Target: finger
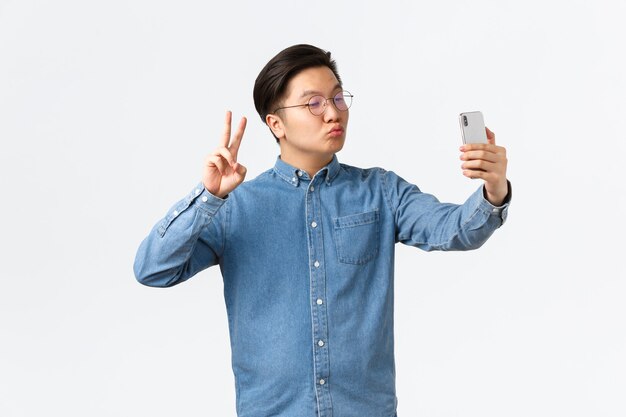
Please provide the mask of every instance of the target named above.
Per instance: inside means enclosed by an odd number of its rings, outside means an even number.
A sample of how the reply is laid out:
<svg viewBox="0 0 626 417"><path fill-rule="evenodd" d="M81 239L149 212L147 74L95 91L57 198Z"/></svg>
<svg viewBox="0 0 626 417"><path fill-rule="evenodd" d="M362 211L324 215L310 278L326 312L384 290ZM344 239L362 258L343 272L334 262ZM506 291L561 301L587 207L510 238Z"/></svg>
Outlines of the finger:
<svg viewBox="0 0 626 417"><path fill-rule="evenodd" d="M219 171L220 175L224 176L229 165L227 163L221 156L217 155L212 155L207 158L207 166L209 167L213 166Z"/></svg>
<svg viewBox="0 0 626 417"><path fill-rule="evenodd" d="M242 182L247 172L247 168L243 165L239 163L236 163L234 168L240 180L240 182Z"/></svg>
<svg viewBox="0 0 626 417"><path fill-rule="evenodd" d="M469 178L474 179L485 179L487 173L483 171L475 170L463 170L463 175Z"/></svg>
<svg viewBox="0 0 626 417"><path fill-rule="evenodd" d="M214 155L220 156L226 160L230 166L233 166L236 162L232 154L228 149L224 147L220 147L215 150L213 154Z"/></svg>
<svg viewBox="0 0 626 417"><path fill-rule="evenodd" d="M498 154L506 155L506 148L493 144L465 144L460 147L459 150L464 153L476 151L480 151Z"/></svg>
<svg viewBox="0 0 626 417"><path fill-rule="evenodd" d="M474 169L466 169L462 171L463 175L469 178L474 179L482 179L487 182L493 181L498 178L498 174L494 172L488 170Z"/></svg>
<svg viewBox="0 0 626 417"><path fill-rule="evenodd" d="M230 144L229 148L236 162L237 159L238 151L244 134L247 123L247 119L243 116L240 121L236 132Z"/></svg>
<svg viewBox="0 0 626 417"><path fill-rule="evenodd" d="M502 159L502 152L496 152L488 150L478 150L476 151L466 151L460 155L460 159L465 161L482 160L492 162L496 162Z"/></svg>
<svg viewBox="0 0 626 417"><path fill-rule="evenodd" d="M459 150L462 152L486 150L493 148L494 145L486 143L470 143L460 146Z"/></svg>
<svg viewBox="0 0 626 417"><path fill-rule="evenodd" d="M469 178L474 179L482 179L485 183L486 187L489 184L495 184L499 177L495 174L483 171L475 170L464 170L463 175ZM504 195L506 195L506 191L505 193Z"/></svg>
<svg viewBox="0 0 626 417"><path fill-rule="evenodd" d="M476 170L486 172L491 172L494 170L495 164L493 163L482 160L474 160L472 161L465 162L460 166L464 170Z"/></svg>
<svg viewBox="0 0 626 417"><path fill-rule="evenodd" d="M220 146L225 147L227 147L230 141L231 129L232 114L231 110L226 112L225 120L225 124L223 133L222 137L220 141Z"/></svg>
<svg viewBox="0 0 626 417"><path fill-rule="evenodd" d="M486 127L485 129L486 131L487 136L487 140L489 144L494 144L495 146L495 133Z"/></svg>

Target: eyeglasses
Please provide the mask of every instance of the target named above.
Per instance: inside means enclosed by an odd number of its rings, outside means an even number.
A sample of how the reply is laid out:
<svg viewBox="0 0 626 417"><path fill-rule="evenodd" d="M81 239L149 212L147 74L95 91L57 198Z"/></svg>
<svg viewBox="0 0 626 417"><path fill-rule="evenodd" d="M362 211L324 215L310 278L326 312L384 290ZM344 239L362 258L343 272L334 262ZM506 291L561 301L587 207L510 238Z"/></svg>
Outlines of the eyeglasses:
<svg viewBox="0 0 626 417"><path fill-rule="evenodd" d="M295 105L291 106L281 107L274 110L274 113L279 110L283 109L299 107L308 107L309 110L313 115L318 116L322 115L326 109L328 100L332 100L336 109L340 111L346 111L351 107L353 95L346 91L341 91L331 98L327 98L317 95L310 98L306 104Z"/></svg>

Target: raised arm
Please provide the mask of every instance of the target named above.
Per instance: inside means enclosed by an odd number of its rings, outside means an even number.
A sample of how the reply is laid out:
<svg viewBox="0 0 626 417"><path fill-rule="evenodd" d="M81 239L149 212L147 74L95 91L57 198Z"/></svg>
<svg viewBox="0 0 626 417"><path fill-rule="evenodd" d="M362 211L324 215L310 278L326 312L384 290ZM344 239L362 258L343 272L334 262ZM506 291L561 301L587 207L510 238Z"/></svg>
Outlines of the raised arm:
<svg viewBox="0 0 626 417"><path fill-rule="evenodd" d="M225 197L244 181L246 168L237 161L238 150L245 130L246 119L242 118L235 134L231 138L231 112L227 112L223 135L218 148L207 157L203 167L202 182L169 210L165 217L158 222L139 246L134 263L134 272L138 281L145 285L159 287L173 286L188 279L202 270L219 262L224 242L224 211Z"/></svg>
<svg viewBox="0 0 626 417"><path fill-rule="evenodd" d="M510 186L506 177L507 160L505 148L495 145L495 134L487 129L488 144L466 144L461 147L461 155L463 175L469 178L485 180L483 185L462 204L441 203L434 196L421 192L418 187L407 182L390 171L384 177L385 187L396 224L396 240L400 242L427 250L468 250L480 247L506 220L510 195Z"/></svg>

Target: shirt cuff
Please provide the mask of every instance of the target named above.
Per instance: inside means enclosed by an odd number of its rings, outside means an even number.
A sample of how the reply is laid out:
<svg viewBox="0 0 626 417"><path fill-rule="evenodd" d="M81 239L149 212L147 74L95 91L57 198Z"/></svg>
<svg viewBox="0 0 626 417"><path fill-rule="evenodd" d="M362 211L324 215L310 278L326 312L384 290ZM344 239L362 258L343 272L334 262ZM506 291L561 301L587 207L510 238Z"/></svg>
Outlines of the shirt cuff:
<svg viewBox="0 0 626 417"><path fill-rule="evenodd" d="M512 197L512 186L509 180L507 180L507 184L508 190L507 194L504 199L502 204L500 206L496 206L491 203L486 199L484 185L482 187L482 192L483 200L481 204L481 208L486 211L490 211L490 215L499 216L501 221L501 225L504 224L508 215L508 210Z"/></svg>
<svg viewBox="0 0 626 417"><path fill-rule="evenodd" d="M201 181L194 189L191 194L193 194L192 201L195 206L196 207L212 215L216 213L226 201L227 195L223 199L216 196L209 192L204 186Z"/></svg>

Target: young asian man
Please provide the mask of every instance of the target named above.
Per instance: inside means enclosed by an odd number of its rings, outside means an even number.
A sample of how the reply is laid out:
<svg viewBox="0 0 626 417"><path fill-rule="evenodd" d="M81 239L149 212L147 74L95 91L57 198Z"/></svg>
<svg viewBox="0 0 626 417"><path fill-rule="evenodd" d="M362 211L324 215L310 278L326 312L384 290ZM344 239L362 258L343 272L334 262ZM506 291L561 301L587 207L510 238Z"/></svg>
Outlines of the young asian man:
<svg viewBox="0 0 626 417"><path fill-rule="evenodd" d="M394 245L399 242L426 250L468 250L480 247L506 219L511 189L506 177L506 149L495 144L495 135L487 129L489 143L462 146L462 172L466 177L483 179L484 184L461 205L442 203L390 171L379 168L363 169L339 163L337 156L346 139L352 94L345 90L330 53L310 45L295 45L280 52L261 70L254 87L255 107L281 148L274 166L251 181L244 182L246 167L237 159L247 121L243 117L232 134L230 111L226 115L224 133L216 149L206 158L202 180L187 196L173 206L140 245L134 267L137 279L148 286L165 287L180 283L208 267L219 264L223 276L237 397L236 411L240 417L278 416L299 417L394 417L396 411L393 317L394 295Z"/></svg>

